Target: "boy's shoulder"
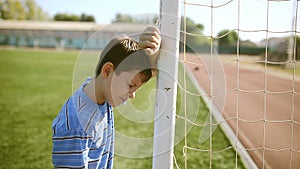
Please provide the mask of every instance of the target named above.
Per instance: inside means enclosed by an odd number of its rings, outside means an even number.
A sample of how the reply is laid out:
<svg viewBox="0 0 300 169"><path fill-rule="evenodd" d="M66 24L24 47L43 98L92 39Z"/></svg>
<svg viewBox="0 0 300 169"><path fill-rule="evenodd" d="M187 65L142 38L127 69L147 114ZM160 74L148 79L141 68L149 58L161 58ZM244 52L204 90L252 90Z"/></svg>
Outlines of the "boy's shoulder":
<svg viewBox="0 0 300 169"><path fill-rule="evenodd" d="M57 132L59 131L63 132L64 131L71 131L69 130L78 131L82 131L87 132L88 135L91 135L94 123L104 118L109 110L109 105L106 104L100 107L89 98L83 91L83 86L87 84L90 80L91 79L87 79L79 89L65 102L60 111L56 119L54 121L52 126L56 128Z"/></svg>

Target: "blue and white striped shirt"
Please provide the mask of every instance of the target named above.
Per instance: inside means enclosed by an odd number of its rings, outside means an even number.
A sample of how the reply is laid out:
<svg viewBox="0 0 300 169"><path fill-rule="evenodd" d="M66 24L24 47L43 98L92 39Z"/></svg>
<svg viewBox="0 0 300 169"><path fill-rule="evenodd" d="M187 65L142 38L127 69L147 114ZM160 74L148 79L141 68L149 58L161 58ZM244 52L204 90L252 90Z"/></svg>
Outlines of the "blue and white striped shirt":
<svg viewBox="0 0 300 169"><path fill-rule="evenodd" d="M112 107L107 102L102 105L95 104L83 91L83 87L92 79L88 79L66 102L53 122L52 126L53 134L53 143L52 160L55 168L68 168L109 169L113 168L114 140L114 125Z"/></svg>

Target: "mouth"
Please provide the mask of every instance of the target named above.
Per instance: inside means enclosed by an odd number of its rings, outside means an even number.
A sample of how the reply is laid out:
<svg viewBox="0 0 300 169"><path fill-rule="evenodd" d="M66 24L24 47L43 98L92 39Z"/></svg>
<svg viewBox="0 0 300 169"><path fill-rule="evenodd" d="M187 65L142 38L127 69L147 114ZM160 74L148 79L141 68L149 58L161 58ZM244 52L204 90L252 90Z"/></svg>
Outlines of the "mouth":
<svg viewBox="0 0 300 169"><path fill-rule="evenodd" d="M120 98L121 102L120 104L122 105L126 105L127 101L127 98Z"/></svg>
<svg viewBox="0 0 300 169"><path fill-rule="evenodd" d="M120 98L124 104L127 100L127 98Z"/></svg>

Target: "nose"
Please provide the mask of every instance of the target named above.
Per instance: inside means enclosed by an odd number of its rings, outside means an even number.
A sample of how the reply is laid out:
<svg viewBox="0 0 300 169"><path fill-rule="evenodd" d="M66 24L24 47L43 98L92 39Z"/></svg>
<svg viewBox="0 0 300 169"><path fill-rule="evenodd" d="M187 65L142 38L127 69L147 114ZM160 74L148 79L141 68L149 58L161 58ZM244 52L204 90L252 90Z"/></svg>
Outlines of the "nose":
<svg viewBox="0 0 300 169"><path fill-rule="evenodd" d="M129 92L129 98L133 99L135 96L135 91L131 91L133 92Z"/></svg>

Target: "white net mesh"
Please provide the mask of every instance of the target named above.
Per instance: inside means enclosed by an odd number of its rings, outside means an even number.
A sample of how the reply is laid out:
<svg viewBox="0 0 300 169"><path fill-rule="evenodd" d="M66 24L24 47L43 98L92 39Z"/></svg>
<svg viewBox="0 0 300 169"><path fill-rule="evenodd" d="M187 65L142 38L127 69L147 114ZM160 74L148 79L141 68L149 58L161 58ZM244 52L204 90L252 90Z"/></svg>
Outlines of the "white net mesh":
<svg viewBox="0 0 300 169"><path fill-rule="evenodd" d="M175 164L176 168L196 168L200 165L201 161L195 162L191 156L195 156L200 153L208 154L208 160L203 162L210 168L228 168L226 164L216 165L220 153L220 158L224 158L223 152L235 150L234 161L234 168L243 168L239 161L241 157L246 167L271 168L297 168L300 164L300 104L299 58L297 50L298 34L298 1L273 0L265 1L261 0L253 1L245 0L209 1L183 0L182 39L183 44L181 60L183 67L182 73L183 81L179 85L184 105L181 112L177 113L177 121L183 121L185 137L182 146L182 157L176 153ZM203 98L210 112L205 121L192 120L189 118L190 106L187 99L190 95ZM224 146L218 146L218 136L214 136L220 124L232 145ZM189 16L198 16L196 22L205 25L205 29L201 31L189 29ZM201 131L197 144L188 135L189 131L189 124ZM187 88L187 81L191 75L191 79L200 86L195 92ZM220 43L233 34L237 36L234 45L229 42ZM191 41L193 37L198 40L198 44ZM226 33L220 34L224 28ZM205 143L210 145L202 147Z"/></svg>

